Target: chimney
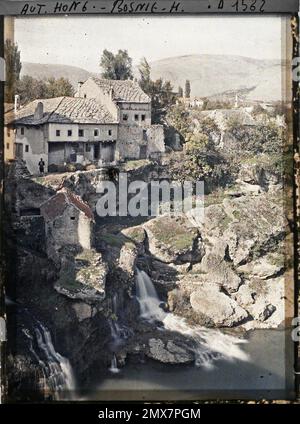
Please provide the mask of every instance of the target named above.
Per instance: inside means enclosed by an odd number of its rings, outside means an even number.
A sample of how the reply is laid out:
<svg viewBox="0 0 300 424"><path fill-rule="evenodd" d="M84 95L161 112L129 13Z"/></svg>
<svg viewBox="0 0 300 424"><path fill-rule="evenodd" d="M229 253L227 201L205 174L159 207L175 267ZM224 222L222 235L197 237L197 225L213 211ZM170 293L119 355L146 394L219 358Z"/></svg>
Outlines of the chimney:
<svg viewBox="0 0 300 424"><path fill-rule="evenodd" d="M44 111L43 110L43 104L42 102L38 102L38 103L35 110L34 114L34 118L35 120L39 120L43 118Z"/></svg>
<svg viewBox="0 0 300 424"><path fill-rule="evenodd" d="M77 96L77 97L81 97L81 88L83 84L83 82L82 81L78 81Z"/></svg>
<svg viewBox="0 0 300 424"><path fill-rule="evenodd" d="M14 111L16 114L20 106L20 97L19 95L15 95L14 98Z"/></svg>

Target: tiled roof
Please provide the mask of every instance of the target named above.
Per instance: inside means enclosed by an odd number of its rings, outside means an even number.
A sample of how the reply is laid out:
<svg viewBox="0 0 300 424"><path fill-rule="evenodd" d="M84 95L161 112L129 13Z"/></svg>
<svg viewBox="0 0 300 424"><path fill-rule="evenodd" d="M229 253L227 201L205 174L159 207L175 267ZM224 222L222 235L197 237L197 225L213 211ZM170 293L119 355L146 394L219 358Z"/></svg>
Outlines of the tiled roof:
<svg viewBox="0 0 300 424"><path fill-rule="evenodd" d="M91 220L93 220L93 213L89 206L78 196L73 193L69 190L64 188L58 192L48 200L42 204L40 208L41 212L45 219L51 221L58 217L63 215L64 211L68 205L72 205L82 212Z"/></svg>
<svg viewBox="0 0 300 424"><path fill-rule="evenodd" d="M148 103L151 101L150 96L146 95L139 85L135 82L130 80L116 80L100 79L96 77L92 77L93 81L97 84L99 88L108 93L113 89L113 99L118 102Z"/></svg>
<svg viewBox="0 0 300 424"><path fill-rule="evenodd" d="M57 97L59 98L45 99L41 99L35 100L18 110L15 119L16 123L32 125L40 125L47 122L54 123L60 123L101 124L106 124L117 123L105 107L97 102L95 99L90 99L70 97ZM40 119L35 119L34 114L37 106L40 101L43 105L43 117Z"/></svg>

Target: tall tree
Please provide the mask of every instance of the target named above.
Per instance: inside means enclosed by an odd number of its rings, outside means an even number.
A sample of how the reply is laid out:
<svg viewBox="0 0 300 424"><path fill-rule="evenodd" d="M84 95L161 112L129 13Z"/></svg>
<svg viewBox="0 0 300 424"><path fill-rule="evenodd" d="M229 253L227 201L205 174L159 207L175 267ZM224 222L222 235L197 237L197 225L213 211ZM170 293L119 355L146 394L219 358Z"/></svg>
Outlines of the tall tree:
<svg viewBox="0 0 300 424"><path fill-rule="evenodd" d="M20 53L19 48L18 50L18 45L14 43L10 40L6 40L5 45L5 57L6 71L5 94L5 101L9 103L14 102L15 91L16 89L16 85L20 78L20 74L22 66L21 62Z"/></svg>
<svg viewBox="0 0 300 424"><path fill-rule="evenodd" d="M185 96L186 98L190 98L191 94L191 85L189 80L186 80L185 85Z"/></svg>
<svg viewBox="0 0 300 424"><path fill-rule="evenodd" d="M139 67L140 79L139 83L142 89L146 92L147 92L150 90L151 80L151 67L145 57L141 60Z"/></svg>
<svg viewBox="0 0 300 424"><path fill-rule="evenodd" d="M118 50L118 54L114 54L106 49L103 52L100 63L102 70L102 77L108 79L118 80L122 80L133 79L132 66L132 60L129 56L127 50Z"/></svg>
<svg viewBox="0 0 300 424"><path fill-rule="evenodd" d="M183 89L180 85L178 88L178 97L182 98L183 96Z"/></svg>
<svg viewBox="0 0 300 424"><path fill-rule="evenodd" d="M140 77L139 84L145 93L151 98L152 106L152 119L153 123L162 123L162 118L166 113L168 108L175 103L175 99L176 95L173 91L173 87L169 81L163 81L161 78L155 81L151 80L151 67L146 58L143 58L139 66Z"/></svg>

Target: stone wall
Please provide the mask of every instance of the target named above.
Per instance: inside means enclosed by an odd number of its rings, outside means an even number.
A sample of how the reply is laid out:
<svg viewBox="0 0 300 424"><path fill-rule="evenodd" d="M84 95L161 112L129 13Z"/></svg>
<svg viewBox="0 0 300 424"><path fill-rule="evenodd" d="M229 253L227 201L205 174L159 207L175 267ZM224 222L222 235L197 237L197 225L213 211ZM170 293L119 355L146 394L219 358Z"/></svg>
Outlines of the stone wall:
<svg viewBox="0 0 300 424"><path fill-rule="evenodd" d="M63 215L59 216L54 220L46 222L46 229L47 239L49 246L53 246L53 243L57 248L69 245L79 246L85 249L91 249L91 221L80 211L76 207L69 205L64 211Z"/></svg>
<svg viewBox="0 0 300 424"><path fill-rule="evenodd" d="M45 170L48 166L48 133L47 128L43 127L22 127L24 130L24 134L21 134L21 127L18 127L16 135L16 143L22 144L23 148L23 158L30 173L36 176L39 172L38 164L41 158L45 161ZM26 150L27 147L28 153Z"/></svg>
<svg viewBox="0 0 300 424"><path fill-rule="evenodd" d="M121 160L128 159L140 159L142 155L144 149L147 157L151 157L152 154L157 153L165 153L164 136L164 131L162 125L153 125L146 127L135 126L119 125L119 139L117 145L117 149L119 152L120 158Z"/></svg>

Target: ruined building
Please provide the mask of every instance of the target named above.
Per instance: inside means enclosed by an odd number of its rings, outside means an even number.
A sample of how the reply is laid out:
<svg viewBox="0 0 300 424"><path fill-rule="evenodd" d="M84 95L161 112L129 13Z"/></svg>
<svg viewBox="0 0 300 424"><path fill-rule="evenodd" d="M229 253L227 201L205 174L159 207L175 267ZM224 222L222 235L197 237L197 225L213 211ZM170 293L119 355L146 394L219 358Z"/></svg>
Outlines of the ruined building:
<svg viewBox="0 0 300 424"><path fill-rule="evenodd" d="M36 100L17 110L13 118L6 123L7 127L14 129L15 137L15 157L23 159L32 174L36 174L38 170L38 162L42 158L46 165L46 170L49 165L62 166L69 163L86 165L92 163L101 166L107 164L113 164L129 159L143 159L159 155L165 150L163 127L159 125L151 125L151 100L142 90L138 84L132 81L107 80L91 77L84 83L79 83L75 97L64 97Z"/></svg>

